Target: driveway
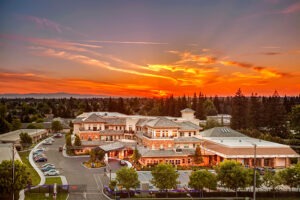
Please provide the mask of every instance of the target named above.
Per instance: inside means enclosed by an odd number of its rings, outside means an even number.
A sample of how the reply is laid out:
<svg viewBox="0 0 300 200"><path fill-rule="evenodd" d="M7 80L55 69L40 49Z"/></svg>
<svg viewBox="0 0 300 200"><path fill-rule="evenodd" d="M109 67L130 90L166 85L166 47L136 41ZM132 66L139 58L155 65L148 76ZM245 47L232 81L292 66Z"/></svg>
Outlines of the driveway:
<svg viewBox="0 0 300 200"><path fill-rule="evenodd" d="M51 145L40 145L46 149L45 153L48 159L48 163L53 163L60 172L60 173L66 177L69 185L78 185L73 187L72 187L74 191L70 193L68 200L86 199L91 200L98 199L96 200L103 199L107 199L102 195L103 181L107 184L107 179L104 175L104 168L98 169L88 169L82 166L82 162L86 161L89 158L80 157L82 158L69 158L63 157L62 152L59 152L59 146L63 146L65 141L64 137L60 138L55 138L55 142ZM86 191L87 192L83 192L82 189Z"/></svg>

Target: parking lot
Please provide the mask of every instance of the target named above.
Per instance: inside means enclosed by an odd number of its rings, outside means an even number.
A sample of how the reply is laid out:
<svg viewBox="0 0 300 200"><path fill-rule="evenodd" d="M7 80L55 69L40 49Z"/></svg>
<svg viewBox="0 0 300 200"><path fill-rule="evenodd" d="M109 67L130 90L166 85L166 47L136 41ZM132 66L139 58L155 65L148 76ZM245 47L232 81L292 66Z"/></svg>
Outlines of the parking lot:
<svg viewBox="0 0 300 200"><path fill-rule="evenodd" d="M61 154L63 153L59 151L59 147L64 145L64 136L61 138L54 138L55 141L50 145L41 144L39 147L42 148L46 148L44 153L48 159L47 163L51 163L55 165L56 169L61 173L59 174L65 176L67 180L69 185L78 185L73 187L74 189L70 195L68 199L72 200L81 199L87 199L91 200L96 199L106 199L102 194L103 183L108 179L104 177L104 168L98 169L87 169L81 164L89 158L87 157L71 158L65 157ZM47 162L36 163L39 167ZM83 188L81 187L86 188L86 192L82 192L79 188ZM78 191L75 189L78 188Z"/></svg>

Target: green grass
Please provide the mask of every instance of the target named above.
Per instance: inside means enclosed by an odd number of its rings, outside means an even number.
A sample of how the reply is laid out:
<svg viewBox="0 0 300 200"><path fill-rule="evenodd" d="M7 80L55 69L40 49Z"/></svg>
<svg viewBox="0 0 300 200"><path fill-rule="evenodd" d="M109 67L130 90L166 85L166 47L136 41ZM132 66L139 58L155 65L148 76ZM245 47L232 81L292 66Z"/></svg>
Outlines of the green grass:
<svg viewBox="0 0 300 200"><path fill-rule="evenodd" d="M63 184L62 183L61 178L59 177L47 177L45 181L45 184L48 185L56 183L59 185Z"/></svg>
<svg viewBox="0 0 300 200"><path fill-rule="evenodd" d="M25 199L26 200L53 200L53 198L52 194L49 194L49 197L47 197L46 198L45 193L27 193L26 191L25 196L26 194ZM57 199L58 200L66 200L68 194L66 193L59 193L58 192L56 200Z"/></svg>
<svg viewBox="0 0 300 200"><path fill-rule="evenodd" d="M28 159L30 151L26 151L28 152L19 152L20 158L21 156L22 161L27 167L27 172L30 173L30 177L32 181L32 185L35 186L39 184L41 179L40 178L40 177L33 167L31 165Z"/></svg>

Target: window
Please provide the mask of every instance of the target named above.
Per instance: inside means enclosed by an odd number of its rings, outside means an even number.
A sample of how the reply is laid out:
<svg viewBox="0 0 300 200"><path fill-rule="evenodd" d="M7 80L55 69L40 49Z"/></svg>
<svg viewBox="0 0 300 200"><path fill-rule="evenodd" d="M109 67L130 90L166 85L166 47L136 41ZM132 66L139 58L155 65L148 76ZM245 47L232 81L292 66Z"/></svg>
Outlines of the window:
<svg viewBox="0 0 300 200"><path fill-rule="evenodd" d="M180 136L183 137L184 135L184 133L180 132Z"/></svg>
<svg viewBox="0 0 300 200"><path fill-rule="evenodd" d="M196 135L196 132L194 132L194 135Z"/></svg>
<svg viewBox="0 0 300 200"><path fill-rule="evenodd" d="M185 159L182 159L182 163L184 164L185 163Z"/></svg>
<svg viewBox="0 0 300 200"><path fill-rule="evenodd" d="M184 148L189 148L189 145L184 145Z"/></svg>
<svg viewBox="0 0 300 200"><path fill-rule="evenodd" d="M195 146L197 145L193 144L193 148L195 148Z"/></svg>
<svg viewBox="0 0 300 200"><path fill-rule="evenodd" d="M189 160L188 158L188 164L192 163L191 162L190 158Z"/></svg>
<svg viewBox="0 0 300 200"><path fill-rule="evenodd" d="M191 136L191 132L189 132L189 136Z"/></svg>

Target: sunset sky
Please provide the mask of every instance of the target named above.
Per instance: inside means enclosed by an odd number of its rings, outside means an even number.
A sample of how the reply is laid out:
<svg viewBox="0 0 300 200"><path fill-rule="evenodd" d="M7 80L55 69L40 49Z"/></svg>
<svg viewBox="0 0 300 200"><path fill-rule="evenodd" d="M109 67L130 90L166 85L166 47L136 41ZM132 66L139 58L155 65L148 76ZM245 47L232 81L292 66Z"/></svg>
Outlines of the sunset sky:
<svg viewBox="0 0 300 200"><path fill-rule="evenodd" d="M0 93L50 93L63 92L79 94L94 94L114 96L141 96L190 95L200 91L207 95L233 95L239 87L248 96L253 92L263 95L270 95L276 90L282 95L300 95L300 0L259 0L255 1L229 0L194 1L190 0L168 0L110 1L93 0L53 1L2 0L0 4Z"/></svg>

